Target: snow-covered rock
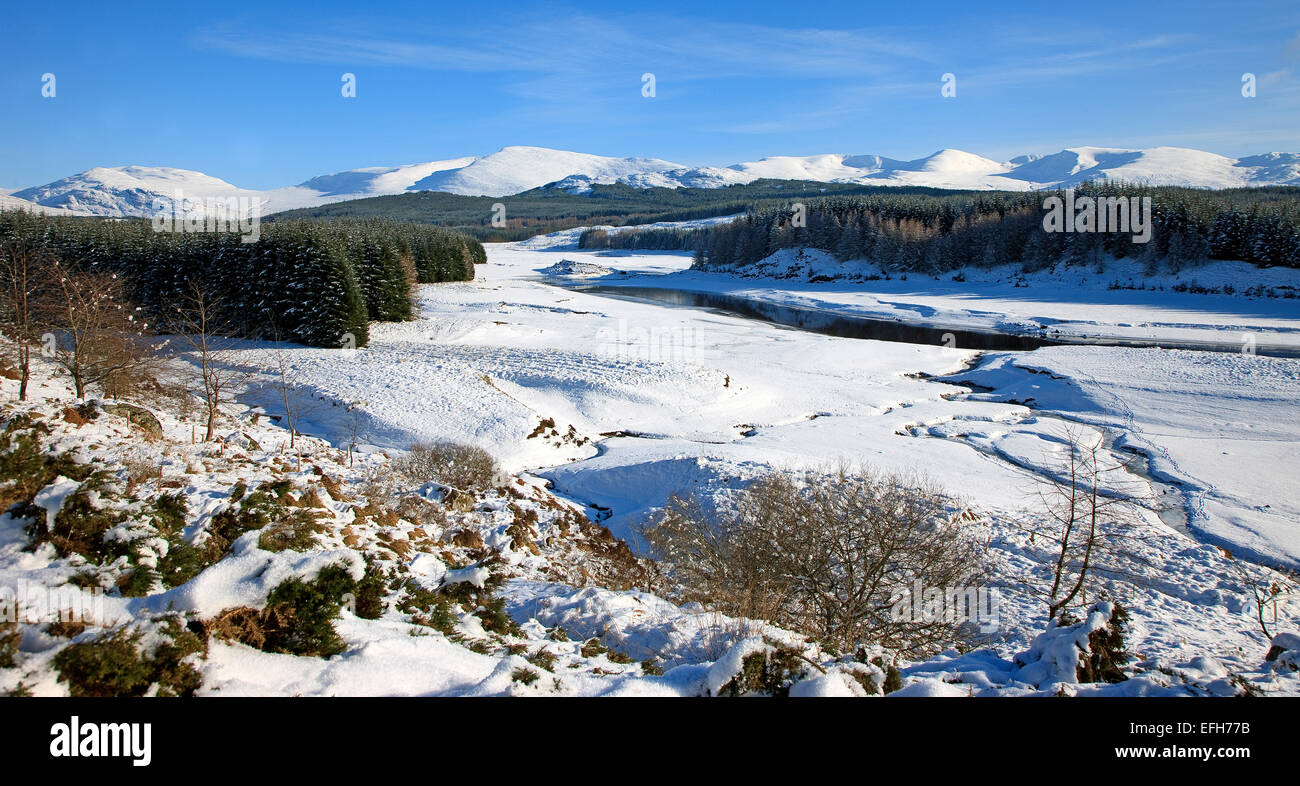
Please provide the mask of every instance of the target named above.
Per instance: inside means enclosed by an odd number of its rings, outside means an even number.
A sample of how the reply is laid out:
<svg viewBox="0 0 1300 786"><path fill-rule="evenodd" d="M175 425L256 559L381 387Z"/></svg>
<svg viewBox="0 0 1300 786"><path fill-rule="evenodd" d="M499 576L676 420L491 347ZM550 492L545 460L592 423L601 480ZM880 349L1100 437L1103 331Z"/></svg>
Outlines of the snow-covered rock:
<svg viewBox="0 0 1300 786"><path fill-rule="evenodd" d="M1289 633L1282 633L1273 637L1266 660L1273 663L1275 669L1281 670L1300 671L1300 635Z"/></svg>
<svg viewBox="0 0 1300 786"><path fill-rule="evenodd" d="M614 271L609 268L596 264L565 259L539 271L548 276L581 278L594 277L600 277L609 275Z"/></svg>
<svg viewBox="0 0 1300 786"><path fill-rule="evenodd" d="M52 483L37 493L33 499L33 504L46 511L47 528L53 528L57 516L66 500L80 488L81 482L60 476Z"/></svg>
<svg viewBox="0 0 1300 786"><path fill-rule="evenodd" d="M1081 658L1090 653L1090 637L1095 633L1104 629L1111 623L1115 610L1114 603L1100 602L1090 608L1086 617L1082 622L1061 626L1056 618L1052 620L1045 631L1034 639L1028 651L1017 656L1016 662L1019 667L1012 675L1015 680L1044 688L1054 689L1060 685L1077 683Z"/></svg>

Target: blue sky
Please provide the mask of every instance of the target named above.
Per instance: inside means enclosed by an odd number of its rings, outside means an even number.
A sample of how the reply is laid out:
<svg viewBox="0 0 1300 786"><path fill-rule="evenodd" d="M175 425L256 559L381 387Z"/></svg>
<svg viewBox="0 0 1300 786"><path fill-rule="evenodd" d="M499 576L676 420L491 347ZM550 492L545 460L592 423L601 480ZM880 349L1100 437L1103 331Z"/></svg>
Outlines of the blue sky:
<svg viewBox="0 0 1300 786"><path fill-rule="evenodd" d="M527 144L604 154L652 156L690 164L725 164L779 154L852 153L914 158L951 146L999 159L1083 144L1124 147L1185 146L1236 156L1273 150L1300 151L1300 6L1293 2L1175 3L1063 3L682 2L641 5L488 2L371 4L320 0L301 6L266 3L245 12L230 4L179 4L160 9L124 4L18 4L7 8L0 44L0 186L15 188L41 184L94 166L161 165L200 170L249 188L270 188L338 170L489 153L505 145ZM357 75L357 98L345 100L339 92L344 71ZM1241 97L1241 77L1248 71L1257 77L1257 97ZM41 75L55 74L56 98L41 97ZM941 96L943 73L956 75L956 97ZM655 74L656 96L642 97L642 73Z"/></svg>

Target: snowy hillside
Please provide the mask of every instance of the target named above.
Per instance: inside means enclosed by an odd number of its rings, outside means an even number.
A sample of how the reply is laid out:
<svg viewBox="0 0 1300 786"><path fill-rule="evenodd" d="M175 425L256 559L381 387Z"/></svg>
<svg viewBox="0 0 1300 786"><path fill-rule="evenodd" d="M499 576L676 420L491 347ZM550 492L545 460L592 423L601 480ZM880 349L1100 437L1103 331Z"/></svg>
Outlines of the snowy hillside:
<svg viewBox="0 0 1300 786"><path fill-rule="evenodd" d="M22 210L30 212L37 212L47 215L73 215L70 211L61 208L45 206L7 194L0 194L0 210L10 211L15 210Z"/></svg>
<svg viewBox="0 0 1300 786"><path fill-rule="evenodd" d="M640 174L680 169L680 165L654 158L614 158L535 147L511 146L491 155L480 158L459 169L437 172L415 184L414 190L431 190L473 196L503 196L531 189L576 173L598 182L605 183Z"/></svg>
<svg viewBox="0 0 1300 786"><path fill-rule="evenodd" d="M371 167L344 171L312 178L298 185L264 192L264 213L303 207L311 207L330 202L397 194L422 189L415 184L436 173L465 167L477 160L473 156L460 158L391 167Z"/></svg>
<svg viewBox="0 0 1300 786"><path fill-rule="evenodd" d="M352 195L368 193L373 195L397 193L404 190L419 190L415 184L437 172L459 169L477 161L473 156L463 158L386 168L378 167L351 170L313 178L297 186L327 196Z"/></svg>
<svg viewBox="0 0 1300 786"><path fill-rule="evenodd" d="M656 158L620 158L526 146L510 146L491 154L395 166L358 168L315 177L293 186L260 191L245 189L200 172L164 167L99 167L47 184L15 191L13 197L86 215L135 216L148 214L155 199L170 199L177 188L197 197L259 197L263 214L342 201L417 191L434 191L473 196L507 196L549 184L581 194L595 184L623 183L638 188L718 188L766 178L879 185L1018 191L1076 185L1091 179L1117 179L1148 184L1211 188L1300 184L1300 153L1269 153L1236 159L1193 149L1164 147L1136 150L1080 146L1044 156L1027 153L1004 163L957 149L945 149L911 161L872 155L825 154L801 157L777 156L723 166L688 167Z"/></svg>
<svg viewBox="0 0 1300 786"><path fill-rule="evenodd" d="M1220 188L1266 185L1297 184L1300 180L1300 154L1272 153L1238 160L1202 151L1171 147L1160 147L1139 151L1079 146L1019 166L1007 173L1007 177L1026 182L1070 186L1101 177L1149 184Z"/></svg>
<svg viewBox="0 0 1300 786"><path fill-rule="evenodd" d="M244 190L221 179L196 171L163 167L126 166L122 167L99 167L44 185L16 191L13 196L45 206L64 208L76 214L108 216L139 216L152 214L155 199L165 199L169 203L179 188L187 197L209 198L256 197L258 192Z"/></svg>
<svg viewBox="0 0 1300 786"><path fill-rule="evenodd" d="M1092 179L1115 179L1148 184L1212 188L1300 184L1300 153L1270 153L1237 160L1202 151L1170 147L1133 150L1081 146L1045 156L1026 154L1004 163L956 149L946 149L909 162L875 155L818 155L803 157L778 156L724 167L688 168L627 176L619 180L635 187L718 187L747 183L762 178L982 190L1025 190L1072 186ZM560 185L578 191L594 181L580 175L564 180Z"/></svg>
<svg viewBox="0 0 1300 786"><path fill-rule="evenodd" d="M873 155L848 155L832 154L801 157L778 156L721 167L685 168L626 177L619 181L638 187L696 187L709 188L748 183L762 178L827 182L864 183L899 186L924 186L952 188L1025 190L1033 185L1016 180L998 176L1010 170L1008 165L958 150L946 149L920 159L904 161ZM591 179L579 175L567 179L559 185L578 190L590 185Z"/></svg>

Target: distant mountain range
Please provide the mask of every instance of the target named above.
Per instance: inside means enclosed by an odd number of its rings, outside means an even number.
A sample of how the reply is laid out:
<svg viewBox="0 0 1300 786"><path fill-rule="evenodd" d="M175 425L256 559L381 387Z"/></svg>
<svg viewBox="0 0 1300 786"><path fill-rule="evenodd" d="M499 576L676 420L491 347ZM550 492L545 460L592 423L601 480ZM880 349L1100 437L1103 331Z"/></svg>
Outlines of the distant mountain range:
<svg viewBox="0 0 1300 786"><path fill-rule="evenodd" d="M634 187L713 188L746 183L762 178L983 190L1028 190L1072 186L1092 179L1115 179L1146 184L1214 188L1300 184L1300 153L1268 153L1235 159L1195 149L1160 147L1138 150L1092 147L1074 147L1047 156L1025 155L1002 163L957 149L945 149L919 159L904 161L873 155L778 156L721 167L689 167L655 158L616 158L536 147L512 146L491 154L390 167L368 167L319 176L297 185L268 190L245 189L201 172L165 167L98 167L43 185L0 194L0 208L37 210L62 214L116 216L151 216L157 199L169 204L177 189L194 199L244 197L260 202L263 214L354 199L421 191L436 191L465 195L502 197L548 185L581 194L596 184L624 183Z"/></svg>

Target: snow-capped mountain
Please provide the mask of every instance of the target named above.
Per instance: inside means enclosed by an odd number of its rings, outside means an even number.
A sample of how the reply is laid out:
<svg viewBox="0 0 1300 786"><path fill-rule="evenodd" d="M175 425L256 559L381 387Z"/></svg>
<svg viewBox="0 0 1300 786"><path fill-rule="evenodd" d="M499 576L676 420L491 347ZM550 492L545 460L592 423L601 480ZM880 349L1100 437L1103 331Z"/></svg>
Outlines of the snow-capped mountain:
<svg viewBox="0 0 1300 786"><path fill-rule="evenodd" d="M575 174L591 182L610 183L642 174L685 169L679 164L650 158L617 158L534 147L512 146L487 156L475 156L390 167L359 168L315 177L297 185L262 191L243 189L223 180L195 171L162 167L99 167L41 186L14 191L13 196L42 205L65 208L77 214L111 216L151 216L157 199L170 205L177 190L195 199L241 197L260 198L262 214L353 199L420 191L435 191L474 196L506 196L535 188Z"/></svg>
<svg viewBox="0 0 1300 786"><path fill-rule="evenodd" d="M491 154L396 166L359 168L315 177L297 185L257 192L200 172L163 167L99 167L44 185L16 191L9 197L82 215L150 216L158 199L169 204L178 188L189 198L245 197L259 200L262 214L353 199L418 191L437 191L464 195L502 197L547 185L583 194L594 184L624 183L634 187L715 188L767 178L939 188L1025 190L1072 186L1092 179L1118 179L1140 183L1210 188L1300 184L1300 153L1269 153L1237 159L1187 148L1161 147L1138 150L1079 146L1048 155L1026 154L1003 163L954 148L910 161L872 155L776 156L724 166L689 167L656 158L617 158L536 147L512 146Z"/></svg>
<svg viewBox="0 0 1300 786"><path fill-rule="evenodd" d="M312 178L300 184L264 192L263 213L303 207L310 207L337 201L398 194L421 189L416 187L417 183L439 172L462 169L477 161L477 157L468 157L391 167L373 167L348 170Z"/></svg>
<svg viewBox="0 0 1300 786"><path fill-rule="evenodd" d="M903 161L875 155L848 155L830 154L801 157L779 156L722 167L683 168L627 176L618 180L637 187L717 187L747 183L763 178L833 182L855 182L885 185L918 185L949 188L1002 189L1023 190L1034 186L997 177L1011 169L1009 165L958 150L946 149L913 161ZM558 187L579 191L596 182L582 175L574 175L558 183Z"/></svg>
<svg viewBox="0 0 1300 786"><path fill-rule="evenodd" d="M1050 183L1068 186L1099 178L1117 179L1150 184L1220 188L1262 185L1294 184L1300 181L1300 155L1292 153L1273 153L1241 159L1234 159L1202 151L1182 148L1160 147L1144 150L1131 150L1079 146L1021 164L1008 173L1008 177L1035 183Z"/></svg>
<svg viewBox="0 0 1300 786"><path fill-rule="evenodd" d="M1213 188L1300 184L1300 153L1271 153L1236 159L1197 150L1169 147L1133 150L1081 146L1045 156L1030 154L999 162L960 150L945 149L919 159L904 161L873 155L822 155L803 157L772 157L722 168L706 167L663 171L620 178L620 182L640 187L718 187L765 178L979 190L1025 190L1073 186L1094 179L1115 179L1147 184ZM579 192L593 182L578 174L556 184Z"/></svg>
<svg viewBox="0 0 1300 786"><path fill-rule="evenodd" d="M34 213L41 213L47 215L76 215L70 211L60 208L44 206L30 201L15 197L8 193L0 193L0 210L9 211L22 210Z"/></svg>
<svg viewBox="0 0 1300 786"><path fill-rule="evenodd" d="M179 189L185 197L205 198L260 197L260 192L242 189L221 179L196 171L164 167L127 166L123 167L97 167L51 183L14 192L12 196L45 206L63 208L75 214L111 216L135 216L152 215L155 210L155 200L163 199L169 204Z"/></svg>
<svg viewBox="0 0 1300 786"><path fill-rule="evenodd" d="M503 196L527 190L576 174L591 178L594 182L609 183L643 174L682 169L680 164L652 158L614 158L534 147L513 146L504 148L497 153L477 159L462 168L436 172L416 183L413 190L432 190L472 196Z"/></svg>
<svg viewBox="0 0 1300 786"><path fill-rule="evenodd" d="M296 187L329 196L368 193L374 195L386 195L408 190L416 190L416 183L438 172L463 168L475 162L476 158L471 156L456 159L393 167L375 167L351 170L312 178Z"/></svg>

